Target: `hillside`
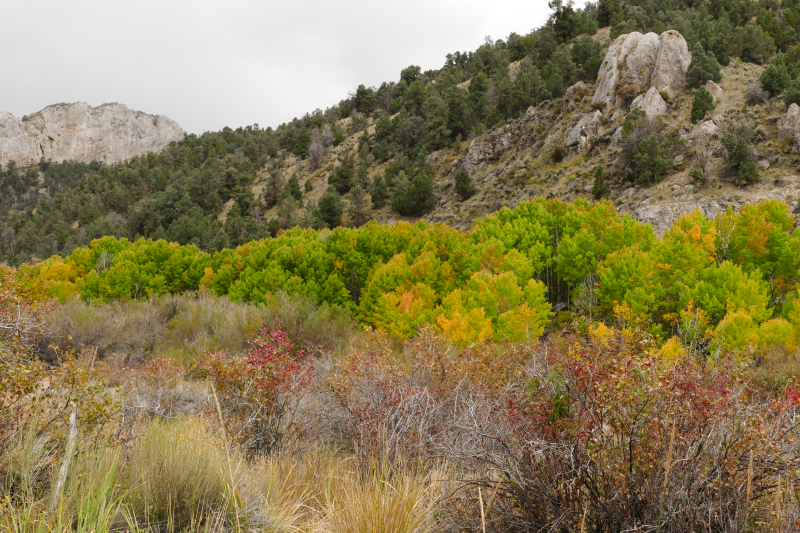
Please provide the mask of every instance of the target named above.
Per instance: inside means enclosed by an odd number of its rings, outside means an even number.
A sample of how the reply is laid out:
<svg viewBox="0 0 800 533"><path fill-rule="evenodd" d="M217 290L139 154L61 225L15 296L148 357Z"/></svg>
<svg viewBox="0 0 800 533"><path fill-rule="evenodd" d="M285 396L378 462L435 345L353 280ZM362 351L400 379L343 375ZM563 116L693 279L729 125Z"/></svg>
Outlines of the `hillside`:
<svg viewBox="0 0 800 533"><path fill-rule="evenodd" d="M425 72L413 65L401 71L399 80L376 87L359 86L348 98L324 111L318 109L275 129L252 126L187 137L164 150L111 165L41 162L37 166L7 165L2 175L0 206L0 259L13 265L68 252L101 236L164 238L211 252L269 236L296 226L317 228L424 219L467 229L478 216L536 197L610 199L619 211L654 224L659 235L682 214L698 209L708 216L766 198L785 200L794 212L798 153L791 139L797 138L800 117L787 106L800 100L799 8L794 2L760 3L744 0L682 4L652 0L643 3L605 0L577 11L570 4L554 3L548 24L525 35L486 43L473 52L448 54L443 68ZM715 92L695 123L690 116L701 84Z"/></svg>

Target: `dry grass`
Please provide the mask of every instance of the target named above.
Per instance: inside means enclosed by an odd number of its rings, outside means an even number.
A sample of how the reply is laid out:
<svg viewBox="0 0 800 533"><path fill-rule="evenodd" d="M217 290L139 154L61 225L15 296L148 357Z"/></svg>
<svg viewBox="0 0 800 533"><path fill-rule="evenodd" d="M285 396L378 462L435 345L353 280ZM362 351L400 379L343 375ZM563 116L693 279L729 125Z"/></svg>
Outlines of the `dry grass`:
<svg viewBox="0 0 800 533"><path fill-rule="evenodd" d="M185 294L154 298L144 301L117 301L107 304L71 300L49 318L53 340L64 347L73 347L79 350L96 349L99 359L114 353L124 355L129 363L146 359L155 354L171 357L183 362L192 361L198 354L222 350L235 355L248 349L247 341L254 338L259 330L266 324L274 325L278 317L290 338L304 347L316 346L335 351L346 349L359 330L353 317L341 310L319 305L307 298L282 294L274 295L264 307L204 294Z"/></svg>

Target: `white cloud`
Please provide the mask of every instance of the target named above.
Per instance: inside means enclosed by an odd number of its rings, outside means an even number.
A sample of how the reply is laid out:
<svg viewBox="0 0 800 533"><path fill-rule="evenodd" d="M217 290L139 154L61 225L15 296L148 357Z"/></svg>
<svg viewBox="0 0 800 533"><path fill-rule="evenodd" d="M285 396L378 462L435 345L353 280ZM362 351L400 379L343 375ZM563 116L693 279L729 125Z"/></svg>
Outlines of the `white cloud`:
<svg viewBox="0 0 800 533"><path fill-rule="evenodd" d="M380 3L357 0L330 2L311 0L288 2L241 0L216 1L206 0L143 0L132 2L42 0L38 2L7 0L3 10L6 24L0 35L0 57L4 82L0 106L20 117L57 102L84 101L94 106L113 100L145 112L165 115L179 122L185 130L196 133L257 123L274 127L303 113L335 104L361 83L378 86L382 81L398 80L401 69L414 63L424 70L441 67L448 52L475 50L487 35L502 39L512 32L523 34L543 24L549 13L546 0L499 0L489 3L472 0L412 0Z"/></svg>

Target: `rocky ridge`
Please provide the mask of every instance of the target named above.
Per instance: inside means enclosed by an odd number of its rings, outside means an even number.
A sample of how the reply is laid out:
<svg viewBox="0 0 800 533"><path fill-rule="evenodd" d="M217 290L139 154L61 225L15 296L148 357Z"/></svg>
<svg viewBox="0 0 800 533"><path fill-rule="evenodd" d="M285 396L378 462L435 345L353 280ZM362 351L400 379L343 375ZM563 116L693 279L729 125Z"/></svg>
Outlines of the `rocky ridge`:
<svg viewBox="0 0 800 533"><path fill-rule="evenodd" d="M42 158L55 161L101 161L108 164L115 163L151 152L160 152L172 142L182 140L185 134L176 122L166 117L139 112L117 103L106 104L93 108L85 103L54 104L21 120L6 111L0 111L0 164L5 165L12 159L20 166L35 164Z"/></svg>

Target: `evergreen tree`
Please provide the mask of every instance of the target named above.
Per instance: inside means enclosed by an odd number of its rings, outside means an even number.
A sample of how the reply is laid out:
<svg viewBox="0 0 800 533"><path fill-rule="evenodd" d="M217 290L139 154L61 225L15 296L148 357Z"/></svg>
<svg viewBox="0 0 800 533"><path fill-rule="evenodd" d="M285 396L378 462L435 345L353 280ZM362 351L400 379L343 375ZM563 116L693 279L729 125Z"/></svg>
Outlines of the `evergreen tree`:
<svg viewBox="0 0 800 533"><path fill-rule="evenodd" d="M728 55L730 49L730 45L727 39L721 32L717 32L709 41L709 50L714 56L720 65L727 66L730 62Z"/></svg>
<svg viewBox="0 0 800 533"><path fill-rule="evenodd" d="M392 205L395 211L404 216L417 216L423 214L432 208L438 201L433 191L433 172L432 168L426 165L407 184L402 190L398 187L397 194L393 200Z"/></svg>
<svg viewBox="0 0 800 533"><path fill-rule="evenodd" d="M274 238L277 234L280 229L280 225L277 219L273 218L268 222L267 226L267 230L270 236Z"/></svg>
<svg viewBox="0 0 800 533"><path fill-rule="evenodd" d="M458 171L455 178L455 189L463 201L471 197L475 192L470 176L464 169Z"/></svg>
<svg viewBox="0 0 800 533"><path fill-rule="evenodd" d="M482 121L486 115L487 111L489 83L485 73L480 72L471 79L468 91L472 116L478 121Z"/></svg>
<svg viewBox="0 0 800 533"><path fill-rule="evenodd" d="M329 186L318 202L318 208L322 221L330 228L334 228L341 225L343 210L341 196L335 187Z"/></svg>
<svg viewBox="0 0 800 533"><path fill-rule="evenodd" d="M203 235L201 245L202 249L209 252L214 251L219 251L228 246L229 246L228 238L223 228L216 219L212 219L208 224L207 229Z"/></svg>
<svg viewBox="0 0 800 533"><path fill-rule="evenodd" d="M787 106L789 106L793 103L800 105L800 77L791 82L788 87L784 93L783 98Z"/></svg>
<svg viewBox="0 0 800 533"><path fill-rule="evenodd" d="M599 200L608 192L609 188L606 182L606 174L604 169L600 164L595 168L594 175L594 181L592 189L592 194L595 199Z"/></svg>
<svg viewBox="0 0 800 533"><path fill-rule="evenodd" d="M299 158L305 158L308 154L308 150L311 143L311 133L304 127L299 129L295 138L295 141L292 149L292 153Z"/></svg>
<svg viewBox="0 0 800 533"><path fill-rule="evenodd" d="M761 64L767 61L775 51L774 39L769 35L758 25L746 25L741 28L740 40L741 40L740 58L744 61Z"/></svg>
<svg viewBox="0 0 800 533"><path fill-rule="evenodd" d="M655 133L651 133L648 137L641 141L632 154L630 161L638 175L637 182L644 184L651 184L658 183L661 179L663 175L672 165L672 158L665 150L662 142Z"/></svg>
<svg viewBox="0 0 800 533"><path fill-rule="evenodd" d="M785 63L783 54L778 54L771 65L761 74L760 79L762 88L775 96L783 92L791 83L791 79Z"/></svg>
<svg viewBox="0 0 800 533"><path fill-rule="evenodd" d="M744 124L731 129L721 140L722 145L724 146L728 153L727 163L731 171L736 174L739 180L744 183L751 184L758 180L758 169L754 162L754 151L752 145L755 143L757 135L754 127Z"/></svg>
<svg viewBox="0 0 800 533"><path fill-rule="evenodd" d="M291 197L298 201L302 199L302 193L297 176L294 173L291 178L287 182L283 192L283 197Z"/></svg>
<svg viewBox="0 0 800 533"><path fill-rule="evenodd" d="M268 209L276 205L277 205L283 191L283 183L280 172L276 169L269 173L269 175L266 181L263 195L265 204Z"/></svg>
<svg viewBox="0 0 800 533"><path fill-rule="evenodd" d="M235 202L227 216L225 224L225 232L227 236L227 239L231 246L238 246L245 243L244 220L239 205Z"/></svg>
<svg viewBox="0 0 800 533"><path fill-rule="evenodd" d="M376 176L370 193L372 201L373 207L377 209L386 205L388 194L386 184L383 175L380 174Z"/></svg>
<svg viewBox="0 0 800 533"><path fill-rule="evenodd" d="M367 223L371 219L368 196L362 187L358 185L351 190L350 195L350 205L347 210L349 225L353 227L359 227Z"/></svg>
<svg viewBox="0 0 800 533"><path fill-rule="evenodd" d="M355 173L355 167L356 161L348 147L338 158L339 166L335 167L328 179L329 185L333 186L338 193L345 194L350 190L353 184L353 180Z"/></svg>
<svg viewBox="0 0 800 533"><path fill-rule="evenodd" d="M449 110L446 102L436 94L432 94L426 99L423 108L427 128L428 132L425 140L427 149L432 151L441 149L449 145L451 132L447 127Z"/></svg>
<svg viewBox="0 0 800 533"><path fill-rule="evenodd" d="M700 43L696 43L692 50L692 59L686 77L686 83L691 87L695 88L704 83L710 80L717 82L721 80L720 66L715 57L705 51Z"/></svg>
<svg viewBox="0 0 800 533"><path fill-rule="evenodd" d="M693 103L691 110L691 118L692 122L696 123L704 118L708 112L712 111L715 107L715 103L712 95L705 86L702 86L695 91Z"/></svg>

